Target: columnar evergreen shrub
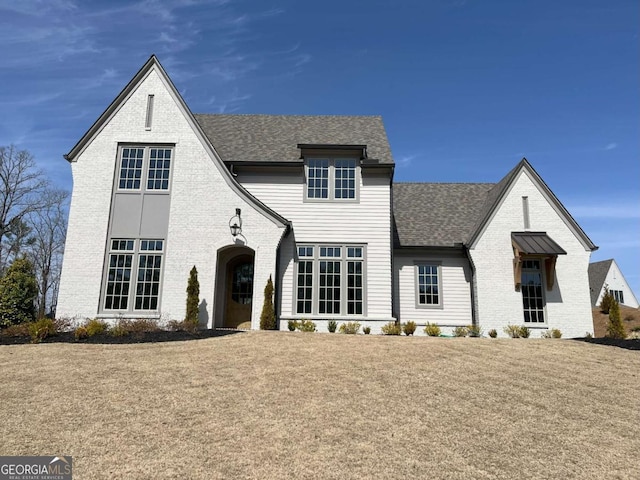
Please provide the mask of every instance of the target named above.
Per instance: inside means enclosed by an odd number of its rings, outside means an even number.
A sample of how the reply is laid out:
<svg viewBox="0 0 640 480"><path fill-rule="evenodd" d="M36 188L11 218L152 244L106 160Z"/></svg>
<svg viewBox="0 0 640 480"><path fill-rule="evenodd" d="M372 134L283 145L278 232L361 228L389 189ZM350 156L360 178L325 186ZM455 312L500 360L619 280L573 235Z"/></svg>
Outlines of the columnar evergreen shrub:
<svg viewBox="0 0 640 480"><path fill-rule="evenodd" d="M198 325L199 303L199 287L198 274L195 264L190 272L187 289L186 312L185 321L194 325Z"/></svg>
<svg viewBox="0 0 640 480"><path fill-rule="evenodd" d="M274 289L272 280L271 276L270 276L265 287L264 292L264 301L260 319L260 329L265 330L274 330L276 327L276 322L275 311L273 303L273 297Z"/></svg>
<svg viewBox="0 0 640 480"><path fill-rule="evenodd" d="M0 280L0 327L6 327L10 325L33 321L35 318L35 302L38 292L37 284L32 263L25 257L15 260L7 270L5 275Z"/></svg>
<svg viewBox="0 0 640 480"><path fill-rule="evenodd" d="M601 313L609 314L612 304L616 301L614 297L609 290L608 286L605 284L604 290L604 294L601 301L600 307Z"/></svg>
<svg viewBox="0 0 640 480"><path fill-rule="evenodd" d="M614 299L610 304L609 315L609 321L607 327L607 331L606 336L610 338L619 339L625 339L627 335L623 324L621 318L619 306L618 302Z"/></svg>

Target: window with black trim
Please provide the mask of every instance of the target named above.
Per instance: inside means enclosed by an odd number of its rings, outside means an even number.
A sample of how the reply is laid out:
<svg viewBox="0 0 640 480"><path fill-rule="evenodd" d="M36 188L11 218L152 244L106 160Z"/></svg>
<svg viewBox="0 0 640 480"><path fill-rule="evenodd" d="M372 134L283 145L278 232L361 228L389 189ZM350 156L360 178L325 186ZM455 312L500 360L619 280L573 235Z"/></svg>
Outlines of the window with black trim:
<svg viewBox="0 0 640 480"><path fill-rule="evenodd" d="M105 311L157 311L160 297L160 289L164 248L164 239L111 239L108 256L104 300L102 304ZM135 277L132 272L136 272Z"/></svg>
<svg viewBox="0 0 640 480"><path fill-rule="evenodd" d="M541 264L541 260L537 259L525 259L522 263L521 284L520 288L522 293L524 321L526 323L545 323L545 310L544 312L545 302Z"/></svg>
<svg viewBox="0 0 640 480"><path fill-rule="evenodd" d="M618 303L623 304L624 302L624 298L623 291L621 290L610 290L610 292Z"/></svg>
<svg viewBox="0 0 640 480"><path fill-rule="evenodd" d="M306 198L312 200L324 200L353 201L358 199L358 180L359 170L357 164L357 160L353 158L308 158L306 166Z"/></svg>
<svg viewBox="0 0 640 480"><path fill-rule="evenodd" d="M365 315L365 248L361 245L299 245L297 249L297 280L296 313L336 316L355 315Z"/></svg>

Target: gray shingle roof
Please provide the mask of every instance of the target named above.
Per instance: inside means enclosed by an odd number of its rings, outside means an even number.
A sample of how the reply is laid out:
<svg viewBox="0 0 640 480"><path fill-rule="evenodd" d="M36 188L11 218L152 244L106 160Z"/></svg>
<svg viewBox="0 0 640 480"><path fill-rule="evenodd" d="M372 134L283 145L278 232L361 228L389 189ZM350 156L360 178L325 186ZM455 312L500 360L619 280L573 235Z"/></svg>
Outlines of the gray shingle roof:
<svg viewBox="0 0 640 480"><path fill-rule="evenodd" d="M410 247L426 246L435 247L451 247L466 242L475 229L484 209L488 194L495 184L483 183L393 183L393 208L395 220L395 246Z"/></svg>
<svg viewBox="0 0 640 480"><path fill-rule="evenodd" d="M610 269L613 259L609 259L603 261L590 263L588 267L588 273L592 307L596 305L599 294L604 284L606 276Z"/></svg>
<svg viewBox="0 0 640 480"><path fill-rule="evenodd" d="M367 145L368 157L387 164L393 164L393 159L381 116L312 116L290 115L253 115L197 114L193 115L211 142L225 162L257 161L274 162L299 161L301 151L297 148L297 144L318 144Z"/></svg>

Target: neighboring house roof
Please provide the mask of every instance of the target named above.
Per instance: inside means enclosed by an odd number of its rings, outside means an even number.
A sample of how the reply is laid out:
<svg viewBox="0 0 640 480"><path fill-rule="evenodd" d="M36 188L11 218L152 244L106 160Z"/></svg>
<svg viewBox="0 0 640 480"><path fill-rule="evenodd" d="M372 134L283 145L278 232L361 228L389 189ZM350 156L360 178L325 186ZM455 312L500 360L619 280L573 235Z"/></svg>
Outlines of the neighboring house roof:
<svg viewBox="0 0 640 480"><path fill-rule="evenodd" d="M395 247L447 247L460 246L467 241L481 213L488 194L494 184L482 183L393 183L393 208L395 223Z"/></svg>
<svg viewBox="0 0 640 480"><path fill-rule="evenodd" d="M195 118L221 157L226 162L297 162L301 159L298 144L366 145L368 158L377 160L381 163L393 164L393 159L381 116L343 116L259 115L196 114Z"/></svg>
<svg viewBox="0 0 640 480"><path fill-rule="evenodd" d="M591 300L591 304L595 306L609 271L614 260L612 258L607 260L591 263L588 265L588 273L590 290Z"/></svg>

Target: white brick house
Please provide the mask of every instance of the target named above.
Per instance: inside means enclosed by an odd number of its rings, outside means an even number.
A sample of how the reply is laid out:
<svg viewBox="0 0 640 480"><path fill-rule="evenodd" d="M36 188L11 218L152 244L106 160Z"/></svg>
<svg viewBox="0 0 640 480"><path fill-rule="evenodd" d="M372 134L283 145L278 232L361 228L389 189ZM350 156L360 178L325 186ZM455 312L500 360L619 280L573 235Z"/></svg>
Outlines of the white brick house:
<svg viewBox="0 0 640 480"><path fill-rule="evenodd" d="M82 318L99 317L112 320L122 317L180 319L184 316L188 273L194 264L199 272L201 325L211 327L259 326L264 287L270 276L275 284L275 302L280 329L287 329L287 319L312 319L323 332L329 320L354 321L371 326L374 333L390 320L438 323L446 331L455 326L477 323L485 330L518 323L541 329L560 328L566 336L578 336L592 330L587 273L590 252L596 248L525 159L498 184L393 184L393 159L380 117L237 115L193 115L153 55L65 158L71 163L74 183L57 314Z"/></svg>

